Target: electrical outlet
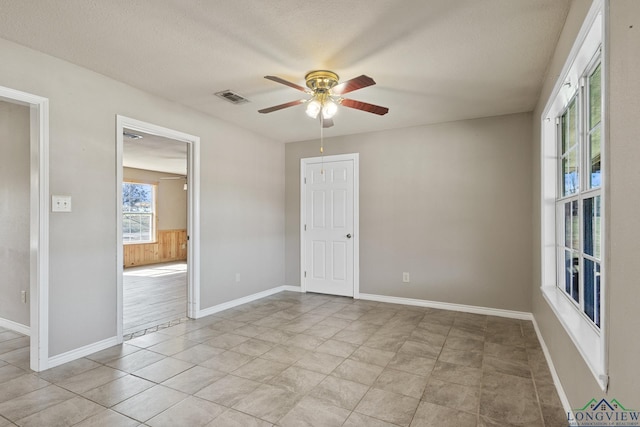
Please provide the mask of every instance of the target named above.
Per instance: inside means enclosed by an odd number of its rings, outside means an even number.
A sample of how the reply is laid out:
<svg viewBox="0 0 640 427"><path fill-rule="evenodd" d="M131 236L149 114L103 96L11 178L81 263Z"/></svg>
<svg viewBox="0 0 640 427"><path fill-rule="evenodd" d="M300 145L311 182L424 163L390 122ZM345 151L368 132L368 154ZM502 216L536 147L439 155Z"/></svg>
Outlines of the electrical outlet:
<svg viewBox="0 0 640 427"><path fill-rule="evenodd" d="M410 283L410 273L408 272L403 272L402 277L403 284L404 283Z"/></svg>
<svg viewBox="0 0 640 427"><path fill-rule="evenodd" d="M27 292L26 290L22 290L21 293L21 300L23 304L26 304L27 302Z"/></svg>
<svg viewBox="0 0 640 427"><path fill-rule="evenodd" d="M52 195L51 198L52 198L51 203L51 208L52 212L71 212L72 210L71 196Z"/></svg>
<svg viewBox="0 0 640 427"><path fill-rule="evenodd" d="M240 273L236 273L235 278L235 282L238 283L240 282Z"/></svg>

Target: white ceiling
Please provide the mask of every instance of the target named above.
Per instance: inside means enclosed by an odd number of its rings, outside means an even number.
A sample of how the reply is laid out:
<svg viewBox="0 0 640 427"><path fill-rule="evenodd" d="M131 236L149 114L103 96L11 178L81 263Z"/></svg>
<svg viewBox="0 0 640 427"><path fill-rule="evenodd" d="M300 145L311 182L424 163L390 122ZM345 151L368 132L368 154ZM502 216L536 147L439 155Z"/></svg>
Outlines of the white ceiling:
<svg viewBox="0 0 640 427"><path fill-rule="evenodd" d="M274 74L304 86L304 73L314 69L330 69L346 80L365 73L375 79L378 85L350 93L347 97L391 108L389 114L382 117L342 107L335 118L336 125L325 132L325 137L534 110L544 75L568 11L570 0L269 0L0 0L0 36L61 58L283 142L318 138L318 124L306 116L301 106L263 115L256 110L297 99L304 94L262 78ZM250 103L235 106L213 95L216 91L230 89L250 99Z"/></svg>
<svg viewBox="0 0 640 427"><path fill-rule="evenodd" d="M131 139L123 136L123 166L133 168L163 172L186 176L187 174L187 143L182 141L175 140L142 132L125 129L125 132L141 136L141 139Z"/></svg>

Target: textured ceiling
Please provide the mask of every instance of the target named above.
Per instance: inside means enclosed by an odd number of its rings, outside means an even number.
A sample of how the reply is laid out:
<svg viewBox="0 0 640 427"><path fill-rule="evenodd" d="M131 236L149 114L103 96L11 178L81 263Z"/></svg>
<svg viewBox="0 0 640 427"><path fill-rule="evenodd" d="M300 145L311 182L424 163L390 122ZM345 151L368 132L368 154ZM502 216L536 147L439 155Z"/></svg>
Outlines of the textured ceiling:
<svg viewBox="0 0 640 427"><path fill-rule="evenodd" d="M132 168L150 170L171 173L179 175L187 175L187 143L180 141L171 139L134 130L124 129L125 132L142 136L142 139L132 139L125 137L123 139L123 166Z"/></svg>
<svg viewBox="0 0 640 427"><path fill-rule="evenodd" d="M325 137L528 111L535 107L545 72L568 11L570 0L269 0L0 0L0 36L71 62L283 142L318 138L318 123L308 118L300 106L264 115L256 113L259 109L301 98L302 93L262 78L273 74L303 85L305 72L315 69L330 69L346 80L364 73L374 78L378 84L352 93L347 97L391 108L389 114L382 117L342 107L335 118L336 125L325 132ZM250 99L250 103L233 105L212 95L228 88Z"/></svg>

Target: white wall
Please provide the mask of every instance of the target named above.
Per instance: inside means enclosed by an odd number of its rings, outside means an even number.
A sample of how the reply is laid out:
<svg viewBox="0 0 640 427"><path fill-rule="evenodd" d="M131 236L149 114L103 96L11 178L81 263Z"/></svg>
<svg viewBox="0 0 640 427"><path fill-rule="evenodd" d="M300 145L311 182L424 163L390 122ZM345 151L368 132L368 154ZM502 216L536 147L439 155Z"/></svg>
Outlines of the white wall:
<svg viewBox="0 0 640 427"><path fill-rule="evenodd" d="M30 113L27 107L0 101L0 318L26 326L30 324L28 298L26 304L21 303L21 291L28 291L30 283L29 239L30 235Z"/></svg>
<svg viewBox="0 0 640 427"><path fill-rule="evenodd" d="M530 312L531 242L531 114L516 114L505 116L331 138L325 140L325 155L360 152L360 292ZM300 227L300 158L318 156L318 140L286 144L286 284L300 285ZM411 273L411 284L402 283L402 271Z"/></svg>
<svg viewBox="0 0 640 427"><path fill-rule="evenodd" d="M5 40L0 39L0 81L4 86L50 98L50 190L52 194L64 194L73 196L73 212L50 214L49 352L52 356L116 336L116 190L116 118L119 114L199 136L201 142L201 309L280 285L284 283L284 146L280 143L146 93L88 70ZM242 281L235 284L235 272L241 273ZM210 102L221 102L212 96Z"/></svg>
<svg viewBox="0 0 640 427"><path fill-rule="evenodd" d="M609 157L605 174L606 237L605 245L608 255L605 261L605 276L608 299L607 315L609 340L608 350L610 383L608 394L603 393L569 337L543 298L540 291L540 116L591 4L591 0L574 0L548 72L540 99L533 116L534 152L533 159L534 249L533 312L552 357L563 387L573 408L584 406L591 398L617 398L625 407L640 408L640 370L638 364L640 344L636 334L640 328L640 312L637 305L640 300L640 287L637 282L640 275L640 224L639 220L640 202L638 195L640 148L638 141L640 130L639 111L640 87L636 83L640 60L640 36L640 2L633 0L618 0L606 2L609 14L608 27L608 77L606 81L609 97L604 109L609 113L609 138L606 142L605 154Z"/></svg>

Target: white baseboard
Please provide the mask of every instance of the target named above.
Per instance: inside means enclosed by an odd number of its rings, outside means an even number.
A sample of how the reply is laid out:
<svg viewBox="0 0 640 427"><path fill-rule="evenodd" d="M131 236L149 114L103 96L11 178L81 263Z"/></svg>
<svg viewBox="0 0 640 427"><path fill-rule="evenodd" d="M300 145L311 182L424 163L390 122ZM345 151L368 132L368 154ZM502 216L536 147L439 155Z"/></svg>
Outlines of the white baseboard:
<svg viewBox="0 0 640 427"><path fill-rule="evenodd" d="M532 320L539 341L545 357L547 363L553 379L555 387L564 409L566 414L572 413L571 405L565 393L558 375L554 365L550 354L534 316Z"/></svg>
<svg viewBox="0 0 640 427"><path fill-rule="evenodd" d="M0 318L0 327L1 327L20 333L24 335L30 336L30 327L10 320L2 318Z"/></svg>
<svg viewBox="0 0 640 427"><path fill-rule="evenodd" d="M119 344L117 337L112 337L101 341L58 355L49 358L48 361L47 369L49 369L63 364L86 356L105 349Z"/></svg>
<svg viewBox="0 0 640 427"><path fill-rule="evenodd" d="M291 291L300 292L300 288L293 286L280 286L230 301L200 310L196 314L196 319L210 315L251 302L264 298L283 291Z"/></svg>
<svg viewBox="0 0 640 427"><path fill-rule="evenodd" d="M408 305L455 311L502 317L525 320L533 320L532 314L527 312L514 311L501 309L467 305L417 299L360 293L359 296L360 299L369 300L388 303Z"/></svg>

